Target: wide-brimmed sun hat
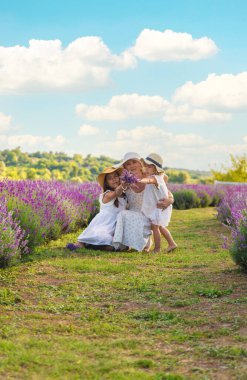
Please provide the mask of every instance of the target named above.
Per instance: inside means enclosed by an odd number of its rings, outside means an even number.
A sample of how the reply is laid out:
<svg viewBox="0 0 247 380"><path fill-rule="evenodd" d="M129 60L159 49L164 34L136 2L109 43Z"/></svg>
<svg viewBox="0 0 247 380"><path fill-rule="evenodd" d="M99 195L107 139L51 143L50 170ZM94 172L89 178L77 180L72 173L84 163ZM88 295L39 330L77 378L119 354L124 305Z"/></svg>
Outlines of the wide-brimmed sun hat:
<svg viewBox="0 0 247 380"><path fill-rule="evenodd" d="M155 165L157 172L161 173L165 172L164 171L162 167L163 165L163 161L162 157L155 153L151 153L144 159L143 160L146 164L151 165L151 164Z"/></svg>
<svg viewBox="0 0 247 380"><path fill-rule="evenodd" d="M125 164L123 163L125 163L129 160L136 160L140 161L141 160L141 156L137 153L133 152L129 152L125 154L122 160L119 164L116 164L112 167L117 168L119 168Z"/></svg>
<svg viewBox="0 0 247 380"><path fill-rule="evenodd" d="M105 168L103 172L98 175L97 180L101 187L103 188L104 186L105 177L107 174L111 174L115 172L117 172L120 176L122 172L122 169L120 168L110 167L106 167L108 168Z"/></svg>

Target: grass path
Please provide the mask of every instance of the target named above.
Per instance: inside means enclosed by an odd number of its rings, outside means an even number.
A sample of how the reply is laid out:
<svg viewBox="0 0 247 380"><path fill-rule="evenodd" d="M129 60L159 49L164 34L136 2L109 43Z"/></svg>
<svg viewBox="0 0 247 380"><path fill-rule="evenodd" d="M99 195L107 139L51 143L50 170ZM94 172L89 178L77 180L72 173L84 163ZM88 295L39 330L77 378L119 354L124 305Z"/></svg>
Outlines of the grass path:
<svg viewBox="0 0 247 380"><path fill-rule="evenodd" d="M206 380L213 379L226 380L230 379L247 380L247 276L237 269L226 251L222 250L220 236L224 229L214 217L214 210L209 208L183 211L174 211L171 229L180 248L172 254L116 253L85 251L72 255L63 249L66 242L75 240L76 235L70 235L37 250L32 260L6 270L0 270L0 379L37 380L41 379L124 380L182 380L187 379Z"/></svg>

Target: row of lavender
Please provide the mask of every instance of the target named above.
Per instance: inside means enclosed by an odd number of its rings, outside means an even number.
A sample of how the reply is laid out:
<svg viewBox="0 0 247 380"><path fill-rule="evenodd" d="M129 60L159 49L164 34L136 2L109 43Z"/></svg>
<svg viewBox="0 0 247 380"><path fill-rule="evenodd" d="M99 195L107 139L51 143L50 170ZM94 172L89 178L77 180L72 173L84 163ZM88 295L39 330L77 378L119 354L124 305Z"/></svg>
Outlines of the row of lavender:
<svg viewBox="0 0 247 380"><path fill-rule="evenodd" d="M85 225L92 216L97 211L97 201L100 191L100 187L94 183L82 183L84 184L39 181L5 181L0 182L0 239L1 243L0 250L0 266L6 266L12 261L19 258L24 254L30 252L34 247L50 240L58 238L61 234L71 232Z"/></svg>
<svg viewBox="0 0 247 380"><path fill-rule="evenodd" d="M179 209L187 209L200 207L217 206L222 198L224 194L224 187L221 186L197 184L168 184L169 190L173 193L175 202L174 203L174 208Z"/></svg>
<svg viewBox="0 0 247 380"><path fill-rule="evenodd" d="M218 219L222 221L229 228L230 232L230 238L225 237L225 243L224 241L225 248L229 249L234 261L247 272L247 185L245 186L226 186L221 202L217 208L218 214Z"/></svg>
<svg viewBox="0 0 247 380"><path fill-rule="evenodd" d="M216 206L217 216L220 221L229 228L230 237L225 237L224 244L225 248L229 249L235 262L247 271L247 185L191 185L187 184L183 185L175 184L170 184L169 189L173 192L175 200L175 208L182 209L194 207Z"/></svg>

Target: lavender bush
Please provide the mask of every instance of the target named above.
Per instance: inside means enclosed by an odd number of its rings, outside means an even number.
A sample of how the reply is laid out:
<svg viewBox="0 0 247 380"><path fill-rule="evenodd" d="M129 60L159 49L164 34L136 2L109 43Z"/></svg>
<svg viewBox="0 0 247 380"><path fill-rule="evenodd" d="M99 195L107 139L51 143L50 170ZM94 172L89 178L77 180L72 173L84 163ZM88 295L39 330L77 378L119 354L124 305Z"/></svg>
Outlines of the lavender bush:
<svg viewBox="0 0 247 380"><path fill-rule="evenodd" d="M247 272L247 210L245 209L244 213L243 211L243 216L239 223L238 228L234 229L232 233L232 244L230 248L230 250L233 259L236 263L238 265Z"/></svg>
<svg viewBox="0 0 247 380"><path fill-rule="evenodd" d="M49 240L58 238L61 233L69 232L73 231L86 224L91 215L97 210L97 199L101 190L97 184L93 183L85 183L81 184L73 183L63 183L56 181L44 182L46 181L33 181L27 180L25 181L4 181L0 182L0 195L5 197L8 210L12 212L14 220L19 221L20 225L28 239L28 247L32 248Z"/></svg>
<svg viewBox="0 0 247 380"><path fill-rule="evenodd" d="M185 189L176 191L173 193L174 197L174 208L177 209L182 210L194 208L199 207L200 203L200 200L197 195L195 191L190 189Z"/></svg>
<svg viewBox="0 0 247 380"><path fill-rule="evenodd" d="M231 235L229 239L225 238L225 247L229 249L235 262L247 271L247 186L243 186L226 186L224 194L220 203L217 209L218 215L218 219L222 221L230 229Z"/></svg>
<svg viewBox="0 0 247 380"><path fill-rule="evenodd" d="M200 199L200 203L198 207L217 206L219 203L224 193L224 187L216 185L193 184L169 184L168 182L168 187L170 191L174 194L178 191L185 190L191 190L195 191L196 195Z"/></svg>
<svg viewBox="0 0 247 380"><path fill-rule="evenodd" d="M0 197L0 239L1 243L0 248L0 267L5 267L14 261L19 259L22 254L28 253L28 247L27 249L28 241L25 232L21 228L18 221L14 220L11 212L8 212L7 207L6 199L4 197Z"/></svg>

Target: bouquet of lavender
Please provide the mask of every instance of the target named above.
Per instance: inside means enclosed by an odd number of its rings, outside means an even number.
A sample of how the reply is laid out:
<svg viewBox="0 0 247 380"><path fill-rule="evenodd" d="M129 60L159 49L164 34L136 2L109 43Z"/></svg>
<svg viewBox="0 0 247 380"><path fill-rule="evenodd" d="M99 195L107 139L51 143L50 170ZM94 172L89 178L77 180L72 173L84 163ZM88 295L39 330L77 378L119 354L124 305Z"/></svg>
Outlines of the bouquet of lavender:
<svg viewBox="0 0 247 380"><path fill-rule="evenodd" d="M121 176L120 177L121 181L125 182L126 183L132 185L130 184L135 184L140 181L139 180L135 175L125 169L124 169Z"/></svg>

